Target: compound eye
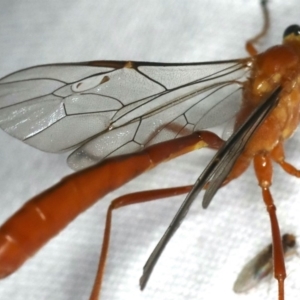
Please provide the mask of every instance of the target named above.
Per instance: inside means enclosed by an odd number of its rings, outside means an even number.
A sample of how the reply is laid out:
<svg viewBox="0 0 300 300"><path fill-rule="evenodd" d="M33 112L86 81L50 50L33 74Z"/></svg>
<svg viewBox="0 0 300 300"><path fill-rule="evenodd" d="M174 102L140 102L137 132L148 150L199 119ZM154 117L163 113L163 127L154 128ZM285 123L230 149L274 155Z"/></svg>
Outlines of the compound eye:
<svg viewBox="0 0 300 300"><path fill-rule="evenodd" d="M283 37L284 38L292 34L296 36L300 35L300 26L298 25L293 25L289 26L284 32Z"/></svg>

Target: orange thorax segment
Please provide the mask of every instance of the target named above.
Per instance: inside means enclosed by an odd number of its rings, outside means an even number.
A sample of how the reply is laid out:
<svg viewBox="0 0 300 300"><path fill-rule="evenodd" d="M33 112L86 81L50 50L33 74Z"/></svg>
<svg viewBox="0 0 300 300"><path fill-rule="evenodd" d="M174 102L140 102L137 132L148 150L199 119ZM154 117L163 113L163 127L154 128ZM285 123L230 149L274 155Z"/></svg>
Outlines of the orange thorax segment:
<svg viewBox="0 0 300 300"><path fill-rule="evenodd" d="M253 67L251 75L249 79L244 86L243 100L241 109L236 118L236 128L240 125L250 113L260 102L265 100L268 95L279 85L283 87L280 100L278 104L264 122L255 133L244 150L243 155L251 157L260 152L271 152L278 143L290 137L296 129L299 123L300 101L300 66L299 68L300 54L298 48L294 49L293 45L286 44L273 47L253 58Z"/></svg>

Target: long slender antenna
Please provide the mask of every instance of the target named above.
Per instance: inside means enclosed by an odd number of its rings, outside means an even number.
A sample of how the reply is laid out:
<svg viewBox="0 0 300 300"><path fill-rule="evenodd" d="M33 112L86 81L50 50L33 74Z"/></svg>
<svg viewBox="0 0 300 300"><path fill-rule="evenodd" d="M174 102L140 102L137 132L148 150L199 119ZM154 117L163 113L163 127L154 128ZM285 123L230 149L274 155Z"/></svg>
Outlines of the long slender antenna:
<svg viewBox="0 0 300 300"><path fill-rule="evenodd" d="M261 6L263 14L263 22L264 20L263 26L260 32L252 38L247 41L246 44L246 49L248 53L252 56L256 55L257 53L257 51L254 45L255 44L257 44L259 40L263 38L267 33L269 29L270 25L270 17L269 12L267 6L267 0L262 0L261 2Z"/></svg>

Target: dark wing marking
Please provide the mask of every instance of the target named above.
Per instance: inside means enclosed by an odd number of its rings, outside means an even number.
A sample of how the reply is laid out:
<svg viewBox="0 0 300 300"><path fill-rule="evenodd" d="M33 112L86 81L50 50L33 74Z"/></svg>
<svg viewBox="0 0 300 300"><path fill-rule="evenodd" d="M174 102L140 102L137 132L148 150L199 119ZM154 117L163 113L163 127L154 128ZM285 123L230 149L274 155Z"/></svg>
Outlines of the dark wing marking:
<svg viewBox="0 0 300 300"><path fill-rule="evenodd" d="M210 63L166 64L139 62L100 61L75 64L64 64L44 65L22 70L0 79L0 127L11 135L43 151L58 152L76 149L69 157L68 162L73 169L80 169L96 163L108 157L138 151L146 146L181 136L190 132L222 124L233 117L237 113L241 99L241 81L245 80L248 59Z"/></svg>
<svg viewBox="0 0 300 300"><path fill-rule="evenodd" d="M203 188L205 184L209 182L208 188L205 192L203 203L203 207L206 208L209 204L212 198L230 172L234 164L248 141L259 126L265 119L270 112L277 104L281 90L280 86L271 94L269 98L256 108L242 125L224 144L218 151L207 166L198 179L190 192L179 209L167 230L155 248L144 267L143 274L140 280L141 289L144 289L154 267L160 255L168 242L179 226L186 215L191 205L196 197Z"/></svg>

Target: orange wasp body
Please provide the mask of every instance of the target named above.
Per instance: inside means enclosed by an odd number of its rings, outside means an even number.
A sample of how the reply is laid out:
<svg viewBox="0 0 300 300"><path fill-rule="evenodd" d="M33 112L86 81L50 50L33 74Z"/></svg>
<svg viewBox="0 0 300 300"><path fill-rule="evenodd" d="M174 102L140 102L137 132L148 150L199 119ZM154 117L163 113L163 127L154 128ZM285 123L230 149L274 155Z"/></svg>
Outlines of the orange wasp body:
<svg viewBox="0 0 300 300"><path fill-rule="evenodd" d="M66 190L61 193L59 189L55 189L36 197L38 203L45 203L44 198L49 198L50 204L40 205L28 204L34 208L27 208L28 214L20 213L18 219L12 219L2 227L0 245L3 249L2 254L3 263L0 263L0 272L4 277L20 266L25 259L30 256L50 238L59 231L78 214L108 192L118 187L137 175L154 166L159 162L173 157L196 148L207 146L211 148L220 148L223 143L216 136L201 132L191 137L191 144L185 140L182 145L175 142L175 147L168 142L166 147L156 146L138 154L105 161L100 169L100 174L96 173L97 167L85 171L74 175L76 183L68 180L60 187ZM241 152L237 162L229 172L226 182L238 176L244 172L253 158L258 180L263 192L264 199L271 213L273 236L275 247L281 244L280 236L274 214L273 204L268 188L271 183L272 172L271 159L279 163L288 172L294 175L299 175L291 166L285 163L282 146L283 142L292 135L299 123L299 72L299 61L300 53L296 34L289 32L283 46L271 48L257 57L228 63L236 64L235 72L240 68L251 68L250 79L246 83L240 82L234 78L229 83L243 88L243 101L239 112L236 118L235 131L241 126L247 116L253 112L257 106L270 97L280 98L278 105L273 104L272 109L258 130L255 131L249 143L245 145L245 149ZM147 63L130 63L101 62L97 63L90 63L89 66L113 68L145 72L151 79L151 73L147 73ZM277 247L277 267L276 274L282 287L285 274L281 259L280 247ZM25 224L32 221L34 226L34 236L30 234L31 243L27 243L28 235L24 239L23 231L24 225L18 221L23 218L27 220ZM69 161L74 168L81 168L86 166L85 162L78 162L87 152L83 148L82 153L77 152ZM35 223L33 215L37 216L37 220L42 224L42 220L52 220L52 227L44 230L42 235L35 229L43 226ZM85 81L80 80L71 87L76 92L80 93L86 90ZM108 72L100 78L96 78L99 85L109 83L112 77ZM191 93L203 92L204 88L195 87L191 90L185 91L184 96L188 102ZM59 197L75 200L78 194L85 204L70 205L67 199L59 200ZM125 124L116 119L116 125L112 124L109 130ZM15 81L8 78L1 82L8 85ZM93 88L96 84L87 80L88 89ZM177 130L176 126L171 125L167 130L172 132ZM210 87L224 87L215 81ZM142 112L151 115L156 108ZM78 181L84 180L84 184L79 188ZM25 242L21 252L18 244ZM88 154L88 160L93 160L94 156ZM40 147L45 151L49 145ZM161 149L170 152L165 155ZM52 199L56 200L57 204L52 204ZM34 140L32 145L37 146L36 142ZM82 176L88 172L90 176ZM8 127L8 132L14 135ZM160 127L155 133L160 133ZM149 157L149 151L154 152ZM138 165L133 169L132 164ZM98 178L103 179L100 184ZM158 63L155 67L161 67ZM125 171L121 175L120 170ZM190 189L186 187L185 192ZM185 149L175 149L181 147ZM102 178L107 175L107 179ZM54 198L51 193L55 194Z"/></svg>

